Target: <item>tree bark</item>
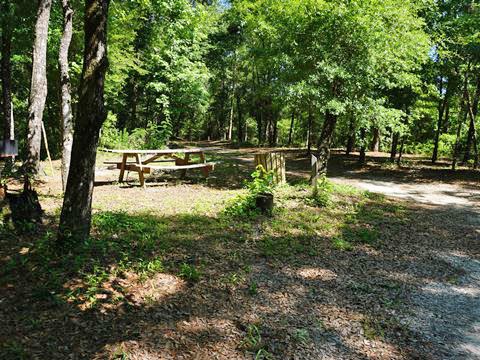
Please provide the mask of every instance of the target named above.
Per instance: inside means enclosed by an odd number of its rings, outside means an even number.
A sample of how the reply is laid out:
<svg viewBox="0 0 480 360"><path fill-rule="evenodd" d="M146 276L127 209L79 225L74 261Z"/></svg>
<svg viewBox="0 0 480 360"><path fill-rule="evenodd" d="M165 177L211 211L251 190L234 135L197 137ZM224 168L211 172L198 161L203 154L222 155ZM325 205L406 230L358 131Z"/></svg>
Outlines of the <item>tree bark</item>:
<svg viewBox="0 0 480 360"><path fill-rule="evenodd" d="M318 165L317 169L320 176L327 175L327 169L328 161L330 157L330 148L334 133L337 121L338 116L328 111L325 114L325 119L322 130L321 135L318 141Z"/></svg>
<svg viewBox="0 0 480 360"><path fill-rule="evenodd" d="M371 145L371 150L375 152L378 152L380 149L380 131L378 127L374 127L372 131L373 135L373 137Z"/></svg>
<svg viewBox="0 0 480 360"><path fill-rule="evenodd" d="M31 180L38 174L39 168L42 131L41 129L47 93L47 87L46 66L48 31L51 6L52 0L39 0L38 5L37 18L35 28L35 38L33 47L32 70L31 84L28 113L27 156L25 166L25 187L29 189Z"/></svg>
<svg viewBox="0 0 480 360"><path fill-rule="evenodd" d="M241 96L240 92L237 92L236 96L237 112L237 137L240 145L241 144L245 142L244 127L244 122L241 104Z"/></svg>
<svg viewBox="0 0 480 360"><path fill-rule="evenodd" d="M11 54L12 32L12 28L10 23L12 14L11 13L12 8L9 0L3 0L0 8L3 14L2 19L1 55L1 69L2 91L2 109L4 121L4 133L3 135L4 139L14 139L14 131L12 102L11 87Z"/></svg>
<svg viewBox="0 0 480 360"><path fill-rule="evenodd" d="M477 82L476 87L474 98L474 103L471 107L469 95L467 89L467 104L470 114L470 110L472 112L472 116L470 116L469 128L468 132L467 139L463 161L465 163L467 163L471 156L471 149L473 144L475 151L476 143L476 131L475 124L476 110L478 107L478 99L480 96L480 74L477 78Z"/></svg>
<svg viewBox="0 0 480 360"><path fill-rule="evenodd" d="M392 135L392 140L390 156L390 161L393 162L394 162L396 157L398 144L399 137L399 133L398 132L394 132Z"/></svg>
<svg viewBox="0 0 480 360"><path fill-rule="evenodd" d="M59 63L61 82L61 113L63 140L62 149L62 181L63 191L65 191L68 176L70 161L73 138L73 119L71 99L71 88L69 72L68 54L73 32L73 11L68 0L62 0L63 18L63 32L60 45L59 56Z"/></svg>
<svg viewBox="0 0 480 360"><path fill-rule="evenodd" d="M405 140L405 139L406 138L402 137L400 148L399 155L397 159L397 165L400 166L404 150Z"/></svg>
<svg viewBox="0 0 480 360"><path fill-rule="evenodd" d="M84 60L79 92L79 98L77 116L75 124L70 168L59 227L58 242L60 246L71 245L88 238L91 225L91 211L94 182L96 154L100 129L106 118L106 110L104 104L104 90L105 74L108 68L107 51L107 25L109 0L85 0L85 14L84 27L85 37Z"/></svg>
<svg viewBox="0 0 480 360"><path fill-rule="evenodd" d="M349 132L346 147L346 155L348 156L353 151L355 144L355 121L353 117L351 118L349 125Z"/></svg>
<svg viewBox="0 0 480 360"><path fill-rule="evenodd" d="M460 111L459 116L462 116L462 109L463 111L463 118L460 118L457 128L456 135L456 139L455 143L453 156L452 161L452 170L455 170L457 164L460 146L460 141L461 131L463 124L467 119L468 113L467 95L468 87L468 79L470 67L470 64L468 64L468 69L465 74L464 82L463 87L463 94L460 106Z"/></svg>
<svg viewBox="0 0 480 360"><path fill-rule="evenodd" d="M439 101L438 108L438 113L437 128L435 133L434 146L431 162L435 164L438 158L438 154L439 140L441 134L442 128L443 117L448 103L448 98L446 93L443 99ZM443 89L443 80L441 80L440 85L440 93L442 93Z"/></svg>

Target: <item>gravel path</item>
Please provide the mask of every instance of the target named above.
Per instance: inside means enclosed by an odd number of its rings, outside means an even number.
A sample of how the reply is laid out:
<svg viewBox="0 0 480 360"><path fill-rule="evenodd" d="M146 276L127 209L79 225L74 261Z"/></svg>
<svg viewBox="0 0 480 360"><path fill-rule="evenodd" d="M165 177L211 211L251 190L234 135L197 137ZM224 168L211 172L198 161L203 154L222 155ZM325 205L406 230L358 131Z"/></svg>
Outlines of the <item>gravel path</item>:
<svg viewBox="0 0 480 360"><path fill-rule="evenodd" d="M413 303L413 316L406 319L410 327L424 336L431 339L433 347L442 359L480 359L480 261L469 254L440 250L431 255L437 257L457 268L463 270L463 275L449 283L432 280L428 282L412 297ZM396 181L334 177L333 181L377 193L381 193L390 197L402 198L416 203L431 206L438 210L438 216L461 220L476 243L480 240L480 189L476 187L455 184L435 183L410 183Z"/></svg>

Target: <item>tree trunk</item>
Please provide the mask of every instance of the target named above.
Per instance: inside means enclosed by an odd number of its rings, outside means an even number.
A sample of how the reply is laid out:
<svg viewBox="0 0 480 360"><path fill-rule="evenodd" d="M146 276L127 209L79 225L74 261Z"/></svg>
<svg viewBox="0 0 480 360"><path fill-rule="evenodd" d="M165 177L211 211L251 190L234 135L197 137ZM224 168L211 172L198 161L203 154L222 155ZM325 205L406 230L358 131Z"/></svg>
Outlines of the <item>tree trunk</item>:
<svg viewBox="0 0 480 360"><path fill-rule="evenodd" d="M73 138L73 118L71 100L71 88L69 72L68 54L72 36L73 11L69 4L69 0L62 0L62 6L64 19L63 32L60 45L59 56L59 63L61 82L61 107L62 129L63 136L62 153L62 181L63 191L65 191L68 176L70 161Z"/></svg>
<svg viewBox="0 0 480 360"><path fill-rule="evenodd" d="M229 121L229 124L227 132L227 140L230 141L232 140L233 125L234 111L234 98L232 94L231 105Z"/></svg>
<svg viewBox="0 0 480 360"><path fill-rule="evenodd" d="M309 156L311 153L311 141L312 133L313 115L313 111L312 113L311 107L309 107L308 118L307 138L307 152Z"/></svg>
<svg viewBox="0 0 480 360"><path fill-rule="evenodd" d="M334 133L337 121L338 116L331 113L328 110L325 114L325 118L320 138L319 137L318 143L317 170L320 176L326 175L327 171L327 167L330 156L330 148Z"/></svg>
<svg viewBox="0 0 480 360"><path fill-rule="evenodd" d="M359 160L359 164L364 165L366 161L366 132L365 128L362 127L360 130L361 141L362 143L360 150Z"/></svg>
<svg viewBox="0 0 480 360"><path fill-rule="evenodd" d="M399 155L397 161L397 165L400 166L402 157L403 155L405 142L405 138L403 136L402 139L400 147Z"/></svg>
<svg viewBox="0 0 480 360"><path fill-rule="evenodd" d="M11 5L9 0L4 0L2 3L0 8L3 14L2 19L1 57L1 70L2 92L3 97L2 106L4 122L4 131L3 138L13 140L14 138L14 131L12 102L11 87L11 53L12 31L10 23L12 14L11 13Z"/></svg>
<svg viewBox="0 0 480 360"><path fill-rule="evenodd" d="M94 182L96 154L100 129L106 118L106 111L104 105L104 90L105 74L108 68L107 51L107 25L109 0L85 0L85 19L84 27L85 37L84 60L79 92L79 98L77 116L75 124L71 161L67 184L61 216L58 238L59 245L72 245L77 242L86 239L89 235L91 224L91 211Z"/></svg>
<svg viewBox="0 0 480 360"><path fill-rule="evenodd" d="M288 144L286 145L291 146L293 133L294 124L295 116L295 111L292 110L290 126L289 130L288 143Z"/></svg>
<svg viewBox="0 0 480 360"><path fill-rule="evenodd" d="M456 139L455 143L453 156L452 161L452 170L455 170L457 164L459 152L461 131L463 124L467 119L468 113L467 93L468 89L468 76L470 67L469 63L468 68L465 74L464 82L463 87L463 94L460 106L460 111L459 115L462 116L462 109L463 111L463 118L460 118L459 121L456 133Z"/></svg>
<svg viewBox="0 0 480 360"><path fill-rule="evenodd" d="M438 158L438 154L439 140L442 130L443 125L442 125L444 113L448 103L448 94L445 94L444 98L439 102L438 107L438 116L436 134L435 132L434 147L432 157L432 163L435 164ZM441 80L440 87L440 93L442 93L443 89L443 80Z"/></svg>
<svg viewBox="0 0 480 360"><path fill-rule="evenodd" d="M35 28L35 38L33 47L32 70L31 84L28 113L28 133L27 140L28 146L25 167L25 187L30 189L30 181L38 174L39 168L41 143L43 114L47 95L47 88L46 65L48 31L51 6L52 0L39 0L38 4L37 18Z"/></svg>
<svg viewBox="0 0 480 360"><path fill-rule="evenodd" d="M375 127L372 129L373 137L371 145L371 150L375 152L379 152L380 148L380 132L379 128Z"/></svg>
<svg viewBox="0 0 480 360"><path fill-rule="evenodd" d="M244 127L244 123L242 110L241 103L241 97L240 92L237 92L236 96L237 112L237 137L240 145L241 144L245 142Z"/></svg>
<svg viewBox="0 0 480 360"><path fill-rule="evenodd" d="M393 162L394 162L396 157L397 151L398 142L399 138L399 134L398 132L394 132L392 135L392 140L390 156L390 161Z"/></svg>
<svg viewBox="0 0 480 360"><path fill-rule="evenodd" d="M471 149L473 144L475 151L476 143L476 137L475 120L476 114L478 107L478 100L480 96L480 76L478 76L477 79L476 89L474 97L474 102L472 107L470 101L467 89L467 104L469 113L471 112L469 127L463 162L467 163L471 156Z"/></svg>
<svg viewBox="0 0 480 360"><path fill-rule="evenodd" d="M346 155L348 156L352 152L355 145L355 122L353 117L350 121L349 126L349 132L346 147Z"/></svg>

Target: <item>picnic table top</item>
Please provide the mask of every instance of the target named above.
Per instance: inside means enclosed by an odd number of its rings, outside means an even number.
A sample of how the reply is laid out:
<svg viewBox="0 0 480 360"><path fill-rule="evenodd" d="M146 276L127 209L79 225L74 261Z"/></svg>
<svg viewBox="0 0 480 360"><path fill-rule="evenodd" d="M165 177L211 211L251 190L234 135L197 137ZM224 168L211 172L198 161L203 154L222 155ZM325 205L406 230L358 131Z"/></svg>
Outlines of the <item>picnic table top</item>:
<svg viewBox="0 0 480 360"><path fill-rule="evenodd" d="M110 149L100 149L100 151L113 153L124 154L161 154L192 153L198 153L217 150L213 148L183 148L181 149L168 149L146 150L142 150L128 149L124 150Z"/></svg>

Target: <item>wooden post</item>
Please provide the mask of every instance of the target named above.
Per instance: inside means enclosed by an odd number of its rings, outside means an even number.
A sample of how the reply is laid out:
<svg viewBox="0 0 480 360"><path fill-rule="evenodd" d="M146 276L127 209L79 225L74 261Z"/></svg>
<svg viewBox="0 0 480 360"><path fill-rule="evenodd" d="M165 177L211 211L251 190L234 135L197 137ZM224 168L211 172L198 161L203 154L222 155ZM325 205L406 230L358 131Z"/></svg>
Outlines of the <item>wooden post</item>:
<svg viewBox="0 0 480 360"><path fill-rule="evenodd" d="M49 161L51 172L51 176L54 177L54 170L52 160L50 155L48 141L46 132L43 120L41 123L41 125L42 133L44 138L45 148L47 153L47 157Z"/></svg>
<svg viewBox="0 0 480 360"><path fill-rule="evenodd" d="M319 171L318 167L318 160L316 156L312 154L311 157L311 183L313 187L316 187L317 185Z"/></svg>
<svg viewBox="0 0 480 360"><path fill-rule="evenodd" d="M274 180L276 184L281 184L286 183L285 157L284 153L277 152L273 152L271 153L261 153L255 154L255 166L262 165L266 171L273 171L274 175Z"/></svg>

